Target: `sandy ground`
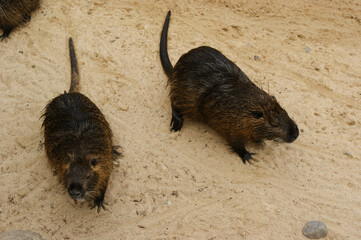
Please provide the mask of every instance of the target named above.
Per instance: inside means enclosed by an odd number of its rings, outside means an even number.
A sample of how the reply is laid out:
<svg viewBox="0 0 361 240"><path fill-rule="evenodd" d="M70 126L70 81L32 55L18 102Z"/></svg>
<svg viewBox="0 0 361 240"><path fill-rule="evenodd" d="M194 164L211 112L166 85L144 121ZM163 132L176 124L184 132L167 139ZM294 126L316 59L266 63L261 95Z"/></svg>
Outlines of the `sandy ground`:
<svg viewBox="0 0 361 240"><path fill-rule="evenodd" d="M100 1L44 0L40 10L34 13L30 23L14 31L6 42L0 42L0 137L0 231L16 229L32 230L49 239L304 239L301 229L308 220L323 220L330 230L327 239L361 239L361 45L361 1L341 1L335 0L313 1L250 1L201 0L197 1ZM169 55L174 64L184 52L202 45L208 45L220 50L233 61L259 86L273 94L297 123L301 131L300 137L292 145L267 142L263 149L250 148L260 161L254 165L244 165L236 154L230 151L224 140L204 124L186 120L181 133L170 133L169 128L171 111L166 78L161 67L158 53L159 37L164 18L170 8L172 12L169 34ZM47 102L69 88L70 70L67 42L69 36L73 37L80 67L82 92L95 102L111 124L116 144L122 145L125 154L113 171L106 196L109 209L98 214L85 204L75 205L53 174L45 156L40 116Z"/></svg>

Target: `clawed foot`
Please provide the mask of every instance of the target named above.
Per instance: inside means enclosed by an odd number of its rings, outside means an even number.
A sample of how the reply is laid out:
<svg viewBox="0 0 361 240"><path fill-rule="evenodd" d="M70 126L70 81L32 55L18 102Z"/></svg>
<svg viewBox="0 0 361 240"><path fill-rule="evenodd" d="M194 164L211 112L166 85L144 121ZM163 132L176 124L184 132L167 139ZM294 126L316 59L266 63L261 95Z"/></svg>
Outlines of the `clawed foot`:
<svg viewBox="0 0 361 240"><path fill-rule="evenodd" d="M9 37L10 32L8 32L4 31L2 35L0 37L0 41L4 41L7 37L8 39Z"/></svg>
<svg viewBox="0 0 361 240"><path fill-rule="evenodd" d="M176 132L180 130L181 130L183 122L183 118L181 113L180 113L175 109L173 109L172 112L172 117L170 127L171 125L171 130Z"/></svg>
<svg viewBox="0 0 361 240"><path fill-rule="evenodd" d="M93 205L92 204L91 209L95 209L93 208L97 207L97 213L100 213L100 210L101 208L105 211L108 209L104 206L109 204L105 203L102 199L95 199Z"/></svg>
<svg viewBox="0 0 361 240"><path fill-rule="evenodd" d="M26 23L30 21L31 19L31 15L25 15L24 18L24 23Z"/></svg>
<svg viewBox="0 0 361 240"><path fill-rule="evenodd" d="M258 160L253 158L252 155L257 155L254 153L250 153L247 151L244 152L246 153L240 154L239 155L242 159L243 163L246 164L246 162L247 162L252 165L253 165L253 162L258 162Z"/></svg>
<svg viewBox="0 0 361 240"><path fill-rule="evenodd" d="M255 153L251 153L246 150L244 146L244 144L240 144L236 143L236 144L231 145L233 149L241 158L244 164L247 162L253 165L253 161L256 162L258 162L259 161L255 159L251 156L253 155L257 155Z"/></svg>
<svg viewBox="0 0 361 240"><path fill-rule="evenodd" d="M7 38L9 38L10 33L12 30L12 28L7 28L3 30L3 33L0 37L0 41L2 41L6 39Z"/></svg>

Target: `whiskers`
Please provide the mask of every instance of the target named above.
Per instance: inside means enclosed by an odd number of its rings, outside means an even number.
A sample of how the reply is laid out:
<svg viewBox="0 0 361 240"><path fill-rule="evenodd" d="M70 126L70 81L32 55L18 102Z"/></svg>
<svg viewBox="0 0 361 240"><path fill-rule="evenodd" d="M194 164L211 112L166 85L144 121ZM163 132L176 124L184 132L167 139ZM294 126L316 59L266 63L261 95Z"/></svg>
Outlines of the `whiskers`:
<svg viewBox="0 0 361 240"><path fill-rule="evenodd" d="M94 200L97 196L98 195L97 191L86 191L84 197L85 199L90 200Z"/></svg>
<svg viewBox="0 0 361 240"><path fill-rule="evenodd" d="M279 143L284 143L285 141L281 138L277 138L273 140L274 142Z"/></svg>

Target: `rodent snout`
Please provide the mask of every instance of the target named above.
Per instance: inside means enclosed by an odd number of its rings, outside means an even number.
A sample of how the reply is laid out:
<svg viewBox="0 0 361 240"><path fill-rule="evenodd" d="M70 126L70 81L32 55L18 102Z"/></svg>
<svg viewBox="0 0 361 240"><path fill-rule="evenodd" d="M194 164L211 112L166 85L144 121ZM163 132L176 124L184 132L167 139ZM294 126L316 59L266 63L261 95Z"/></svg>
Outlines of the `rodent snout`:
<svg viewBox="0 0 361 240"><path fill-rule="evenodd" d="M287 142L291 143L292 142L296 140L299 135L299 130L297 126L294 122L292 122L289 127L288 136Z"/></svg>
<svg viewBox="0 0 361 240"><path fill-rule="evenodd" d="M68 192L71 198L75 199L79 199L84 197L85 191L82 185L83 184L77 183L71 183L69 187L68 188Z"/></svg>

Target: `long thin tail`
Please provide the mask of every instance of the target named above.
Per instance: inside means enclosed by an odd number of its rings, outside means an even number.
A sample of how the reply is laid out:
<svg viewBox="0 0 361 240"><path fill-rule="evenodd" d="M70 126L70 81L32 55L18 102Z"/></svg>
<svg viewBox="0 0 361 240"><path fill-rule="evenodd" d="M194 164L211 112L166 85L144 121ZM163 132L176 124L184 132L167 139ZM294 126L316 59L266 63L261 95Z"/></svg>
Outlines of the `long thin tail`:
<svg viewBox="0 0 361 240"><path fill-rule="evenodd" d="M163 27L161 35L160 44L160 59L164 70L169 79L170 78L172 73L173 67L171 63L168 55L167 46L167 38L169 23L170 19L171 11L169 11L166 17Z"/></svg>
<svg viewBox="0 0 361 240"><path fill-rule="evenodd" d="M79 74L77 61L73 43L71 36L69 39L69 52L71 64L71 83L69 91L70 93L73 92L77 92L80 90L79 87L79 82L80 78Z"/></svg>

